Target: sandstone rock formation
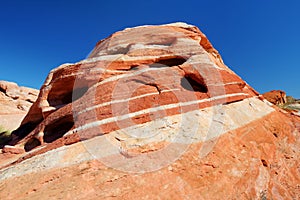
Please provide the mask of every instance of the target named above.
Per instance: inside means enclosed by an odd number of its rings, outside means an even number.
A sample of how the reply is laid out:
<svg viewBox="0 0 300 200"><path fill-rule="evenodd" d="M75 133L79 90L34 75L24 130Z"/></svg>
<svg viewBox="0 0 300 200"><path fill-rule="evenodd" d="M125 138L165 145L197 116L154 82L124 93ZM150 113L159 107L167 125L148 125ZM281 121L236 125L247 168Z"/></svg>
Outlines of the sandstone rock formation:
<svg viewBox="0 0 300 200"><path fill-rule="evenodd" d="M30 107L35 101L37 98L38 94L38 90L25 87L19 87L16 83L5 81L0 81L0 126L1 126L8 130L13 130L19 127L20 124L23 119L27 113Z"/></svg>
<svg viewBox="0 0 300 200"><path fill-rule="evenodd" d="M263 95L264 97L265 98L270 102L276 105L282 105L286 103L287 103L287 99L286 94L284 91L280 90L272 90L272 91L264 93Z"/></svg>
<svg viewBox="0 0 300 200"><path fill-rule="evenodd" d="M29 111L18 130L14 132L15 140L8 147L17 152L27 151L16 155L6 153L0 154L0 175L1 185L0 198L25 199L52 198L125 199L296 199L300 197L299 173L300 121L299 117L290 115L271 105L260 95L224 64L221 57L205 36L197 27L183 23L176 23L159 26L145 26L126 29L116 33L98 43L87 59L74 64L65 64L51 71L42 87L38 98ZM16 193L14 185L19 185Z"/></svg>

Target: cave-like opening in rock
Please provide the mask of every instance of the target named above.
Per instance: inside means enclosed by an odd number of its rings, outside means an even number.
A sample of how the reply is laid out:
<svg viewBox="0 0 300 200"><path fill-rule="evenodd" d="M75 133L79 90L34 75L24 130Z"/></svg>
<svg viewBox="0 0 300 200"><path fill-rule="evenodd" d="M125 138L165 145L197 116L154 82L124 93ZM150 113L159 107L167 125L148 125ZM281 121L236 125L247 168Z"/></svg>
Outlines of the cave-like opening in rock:
<svg viewBox="0 0 300 200"><path fill-rule="evenodd" d="M55 94L54 92L50 92L48 96L48 101L50 106L52 106L57 107L55 106L65 105L75 101L80 98L87 92L88 88L87 86L85 87L84 87L73 89L67 90L59 94ZM52 89L52 91L57 91L53 89Z"/></svg>
<svg viewBox="0 0 300 200"><path fill-rule="evenodd" d="M70 130L71 130L74 125L73 117L70 114L69 116L65 116L50 124L45 127L44 132L44 142L49 143L50 143L62 137L66 133Z"/></svg>
<svg viewBox="0 0 300 200"><path fill-rule="evenodd" d="M32 138L28 140L24 146L24 148L26 152L30 151L35 148L41 145L41 143L38 139L34 138Z"/></svg>
<svg viewBox="0 0 300 200"><path fill-rule="evenodd" d="M207 93L208 91L207 85L201 80L197 80L191 76L186 75L186 76L181 79L181 86L185 89L191 91L199 92L203 93Z"/></svg>
<svg viewBox="0 0 300 200"><path fill-rule="evenodd" d="M0 87L0 92L4 93L5 95L6 91L4 88Z"/></svg>
<svg viewBox="0 0 300 200"><path fill-rule="evenodd" d="M182 57L173 57L171 58L161 58L154 63L150 64L149 65L149 66L154 68L169 67L177 66L181 65L186 62L186 59Z"/></svg>

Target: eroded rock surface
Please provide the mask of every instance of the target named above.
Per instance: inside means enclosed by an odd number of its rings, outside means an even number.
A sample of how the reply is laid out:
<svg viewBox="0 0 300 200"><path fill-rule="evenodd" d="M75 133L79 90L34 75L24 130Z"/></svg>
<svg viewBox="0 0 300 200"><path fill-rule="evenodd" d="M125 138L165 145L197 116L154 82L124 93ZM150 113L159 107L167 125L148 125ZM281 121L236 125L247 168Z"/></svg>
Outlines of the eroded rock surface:
<svg viewBox="0 0 300 200"><path fill-rule="evenodd" d="M272 90L272 91L264 93L263 95L267 100L275 105L282 105L286 103L287 103L287 97L285 92L281 90Z"/></svg>
<svg viewBox="0 0 300 200"><path fill-rule="evenodd" d="M131 28L115 33L106 39L99 42L87 59L74 64L65 64L51 71L40 90L39 97L30 109L18 130L14 132L15 140L9 145L15 145L18 151L22 148L27 152L15 155L0 154L4 159L0 159L1 187L0 198L4 199L9 195L15 199L55 198L120 199L257 199L299 199L299 136L300 122L299 118L270 105L267 101L224 64L221 57L206 37L197 27L183 23L175 23L159 26L146 26ZM13 184L21 185L18 193L9 188Z"/></svg>
<svg viewBox="0 0 300 200"><path fill-rule="evenodd" d="M0 81L0 125L4 127L5 129L9 130L13 130L19 127L20 124L23 119L27 113L30 107L35 101L37 98L38 94L38 90L26 87L21 87L16 84L16 83L5 81Z"/></svg>
<svg viewBox="0 0 300 200"><path fill-rule="evenodd" d="M25 143L43 128L45 133L44 140L50 142L65 135L71 135L75 132L82 139L87 139L96 135L108 133L120 129L166 117L221 104L226 104L243 100L257 95L257 93L240 78L224 65L220 55L212 46L203 33L197 27L179 23L161 26L147 26L129 29L114 34L105 40L99 42L88 58L76 64L65 64L51 71L40 91L40 96L27 115L20 128L15 134L20 138L24 138L21 143ZM56 127L60 127L59 132Z"/></svg>

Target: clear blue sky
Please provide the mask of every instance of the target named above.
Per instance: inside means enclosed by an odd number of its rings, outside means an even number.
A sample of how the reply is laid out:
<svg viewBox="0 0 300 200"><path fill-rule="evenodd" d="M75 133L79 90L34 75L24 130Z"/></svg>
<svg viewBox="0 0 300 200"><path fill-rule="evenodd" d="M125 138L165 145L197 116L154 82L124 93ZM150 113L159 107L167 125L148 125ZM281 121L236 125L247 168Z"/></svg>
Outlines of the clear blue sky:
<svg viewBox="0 0 300 200"><path fill-rule="evenodd" d="M116 31L129 27L146 24L160 24L181 21L196 25L206 34L215 47L221 54L226 64L258 91L262 93L274 89L283 89L290 95L300 98L299 76L300 44L300 0L216 0L172 1L168 0L130 1L94 1L90 0L78 1L59 0L40 1L36 0L18 1L0 1L0 79L13 81L19 84L36 88L40 88L49 71L63 63L80 61L86 57L93 48L97 41L106 37Z"/></svg>

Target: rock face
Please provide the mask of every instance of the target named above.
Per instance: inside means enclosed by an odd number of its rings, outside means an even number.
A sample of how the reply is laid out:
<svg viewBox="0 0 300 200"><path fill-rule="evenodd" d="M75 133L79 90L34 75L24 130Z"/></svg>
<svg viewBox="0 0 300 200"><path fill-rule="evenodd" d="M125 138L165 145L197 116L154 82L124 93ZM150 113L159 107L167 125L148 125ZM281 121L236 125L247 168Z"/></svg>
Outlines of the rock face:
<svg viewBox="0 0 300 200"><path fill-rule="evenodd" d="M257 93L227 67L223 63L220 56L207 39L196 27L183 24L172 24L164 26L151 26L128 29L114 34L107 39L99 42L93 51L87 59L75 64L65 64L51 71L41 89L40 96L27 115L20 128L15 134L21 138L25 137L23 143L43 129L45 133L44 140L50 142L64 135L70 136L75 132L82 139L87 139L96 135L109 133L109 132L152 121L162 118L216 105L235 102L257 96ZM56 131L59 126L61 131Z"/></svg>
<svg viewBox="0 0 300 200"><path fill-rule="evenodd" d="M86 60L73 64L65 64L51 71L41 89L37 101L33 104L18 130L14 132L15 140L6 149L22 154L12 155L8 152L1 155L4 159L0 161L2 188L0 198L28 199L35 198L69 198L108 199L112 198L125 199L264 199L296 199L300 197L299 184L299 137L300 121L298 117L282 112L277 108L269 105L267 101L224 64L221 57L205 36L197 27L183 23L175 23L159 26L146 26L131 28L115 33L106 39L99 42ZM22 184L22 188L17 192L12 189L13 184Z"/></svg>
<svg viewBox="0 0 300 200"><path fill-rule="evenodd" d="M16 83L4 81L0 81L0 125L9 130L13 130L19 127L20 123L27 113L32 104L33 103L34 103L37 98L38 94L39 91L35 89L24 87L19 87Z"/></svg>
<svg viewBox="0 0 300 200"><path fill-rule="evenodd" d="M280 90L273 90L269 92L263 94L264 98L268 99L267 100L275 105L282 105L286 103L287 103L286 93L284 91Z"/></svg>

